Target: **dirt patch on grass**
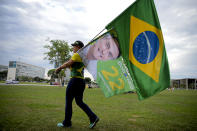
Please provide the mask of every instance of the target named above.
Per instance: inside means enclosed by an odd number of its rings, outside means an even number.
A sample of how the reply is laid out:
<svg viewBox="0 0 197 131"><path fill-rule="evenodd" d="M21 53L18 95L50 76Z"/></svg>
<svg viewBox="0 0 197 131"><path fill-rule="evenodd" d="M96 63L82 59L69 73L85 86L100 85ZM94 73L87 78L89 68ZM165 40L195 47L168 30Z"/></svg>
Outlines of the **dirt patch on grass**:
<svg viewBox="0 0 197 131"><path fill-rule="evenodd" d="M133 118L130 118L127 120L135 122L137 120Z"/></svg>

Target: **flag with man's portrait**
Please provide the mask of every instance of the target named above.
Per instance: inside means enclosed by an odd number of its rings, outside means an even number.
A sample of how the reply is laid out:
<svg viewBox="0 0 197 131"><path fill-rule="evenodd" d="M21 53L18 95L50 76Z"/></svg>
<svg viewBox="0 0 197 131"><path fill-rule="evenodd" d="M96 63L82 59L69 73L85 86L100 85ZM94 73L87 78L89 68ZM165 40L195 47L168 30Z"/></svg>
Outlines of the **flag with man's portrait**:
<svg viewBox="0 0 197 131"><path fill-rule="evenodd" d="M128 70L120 53L119 48L119 44L115 37L115 34L113 34L113 31L109 31L100 36L96 39L88 44L88 45L81 49L77 52L80 56L81 57L84 64L89 73L93 76L94 79L102 90L103 90L105 96L108 97L118 94L132 91L136 91L135 90L132 79Z"/></svg>
<svg viewBox="0 0 197 131"><path fill-rule="evenodd" d="M154 2L153 0L137 0L115 19L106 26L106 29L110 30L111 29L115 30L119 43L120 51L127 68L133 80L134 85L138 95L138 98L141 100L151 96L169 87L170 85L170 78L168 61L166 52L162 33Z"/></svg>

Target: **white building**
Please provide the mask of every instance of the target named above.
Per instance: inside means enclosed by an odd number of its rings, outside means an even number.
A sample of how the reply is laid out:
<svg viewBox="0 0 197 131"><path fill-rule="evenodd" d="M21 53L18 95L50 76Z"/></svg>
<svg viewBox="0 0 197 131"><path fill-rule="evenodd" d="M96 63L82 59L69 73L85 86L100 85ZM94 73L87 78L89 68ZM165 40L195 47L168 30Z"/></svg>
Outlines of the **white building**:
<svg viewBox="0 0 197 131"><path fill-rule="evenodd" d="M8 71L7 80L16 80L17 76L21 76L36 77L44 78L45 70L45 68L40 67L32 65L17 61L9 61Z"/></svg>
<svg viewBox="0 0 197 131"><path fill-rule="evenodd" d="M7 71L8 70L8 66L0 65L0 72L5 71Z"/></svg>

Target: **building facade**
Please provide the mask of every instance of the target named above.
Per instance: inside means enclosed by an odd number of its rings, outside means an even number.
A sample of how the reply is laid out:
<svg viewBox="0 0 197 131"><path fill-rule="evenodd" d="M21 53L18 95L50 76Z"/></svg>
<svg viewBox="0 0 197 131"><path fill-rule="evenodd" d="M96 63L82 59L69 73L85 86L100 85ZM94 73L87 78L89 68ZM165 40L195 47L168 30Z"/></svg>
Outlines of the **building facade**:
<svg viewBox="0 0 197 131"><path fill-rule="evenodd" d="M45 68L39 67L34 65L28 64L18 61L11 61L9 62L8 71L7 80L17 80L15 79L19 76L26 76L34 78L35 77L44 78L45 70Z"/></svg>
<svg viewBox="0 0 197 131"><path fill-rule="evenodd" d="M176 88L189 89L197 89L197 79L193 78L187 78L183 79L175 79L171 80L171 83L172 87Z"/></svg>

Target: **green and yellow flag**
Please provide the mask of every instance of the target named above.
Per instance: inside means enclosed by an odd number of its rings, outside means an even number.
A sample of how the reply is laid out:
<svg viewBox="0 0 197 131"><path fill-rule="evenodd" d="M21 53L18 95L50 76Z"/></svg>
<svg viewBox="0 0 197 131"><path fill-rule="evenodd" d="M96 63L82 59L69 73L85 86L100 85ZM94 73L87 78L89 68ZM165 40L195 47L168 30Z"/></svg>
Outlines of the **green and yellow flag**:
<svg viewBox="0 0 197 131"><path fill-rule="evenodd" d="M131 77L133 79L133 83L138 95L139 99L141 100L151 96L158 92L162 91L170 86L170 78L168 62L167 56L166 52L162 33L159 21L153 0L137 0L115 19L105 27L109 30L113 29L116 32L119 44L121 55L126 66L127 67Z"/></svg>
<svg viewBox="0 0 197 131"><path fill-rule="evenodd" d="M119 44L113 31L108 31L96 39L88 45L77 52L80 56L81 57L84 64L89 73L91 74L103 91L105 96L108 97L118 94L122 93L126 93L132 91L134 92L135 90L134 86L133 81L127 68L119 49Z"/></svg>

